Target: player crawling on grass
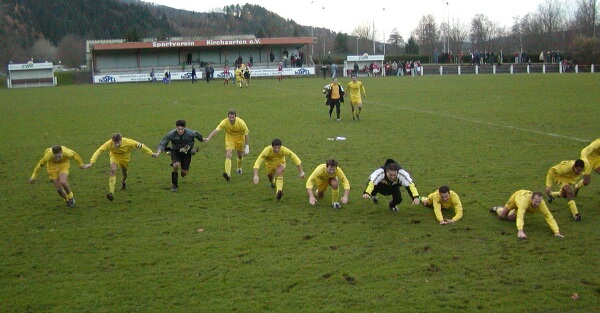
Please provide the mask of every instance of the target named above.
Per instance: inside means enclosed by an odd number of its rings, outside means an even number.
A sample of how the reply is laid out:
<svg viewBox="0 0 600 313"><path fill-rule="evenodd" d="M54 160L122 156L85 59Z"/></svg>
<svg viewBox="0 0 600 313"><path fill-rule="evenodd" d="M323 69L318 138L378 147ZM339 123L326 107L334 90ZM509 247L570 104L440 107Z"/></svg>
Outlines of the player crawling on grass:
<svg viewBox="0 0 600 313"><path fill-rule="evenodd" d="M433 208L435 216L438 221L440 225L450 224L455 222L459 220L463 217L463 209L460 200L459 196L453 191L451 191L449 187L444 185L442 186L436 191L430 194L426 197L421 197L421 203L426 207ZM452 219L444 219L442 212L442 210L447 210L451 208L454 208L455 214Z"/></svg>
<svg viewBox="0 0 600 313"><path fill-rule="evenodd" d="M397 205L401 203L402 199L400 190L400 186L404 186L412 199L413 204L419 204L420 202L418 191L408 172L403 169L397 162L392 159L387 159L384 165L373 172L369 177L366 188L363 193L363 198L370 199L377 204L378 200L377 194L379 193L386 196L392 195L392 199L388 204L391 211L395 212L399 211Z"/></svg>
<svg viewBox="0 0 600 313"><path fill-rule="evenodd" d="M576 195L576 191L581 187L578 182L582 174L589 165L583 159L579 159L575 160L563 161L562 162L550 168L546 177L546 192L548 196L548 202L552 202L556 198L567 198L567 204L575 221L581 221L581 215L578 211L576 203L574 199ZM551 188L555 181L561 190L552 192Z"/></svg>
<svg viewBox="0 0 600 313"><path fill-rule="evenodd" d="M178 174L181 170L181 177L185 177L189 171L192 155L198 150L194 147L195 139L203 143L203 136L197 131L186 128L186 120L176 120L176 128L169 132L158 145L157 152L152 155L157 158L162 152L168 149L171 157L172 174L171 172L172 186L171 191L174 192L178 191ZM167 148L168 143L171 142L171 147Z"/></svg>
<svg viewBox="0 0 600 313"><path fill-rule="evenodd" d="M89 164L84 165L84 169L90 168L94 165L97 159L104 151L109 150L109 160L110 164L109 181L109 191L106 196L109 201L113 201L114 197L116 181L116 172L120 166L122 175L121 186L121 190L126 190L126 182L128 175L128 166L130 159L132 150L140 148L148 154L154 157L156 157L151 149L145 145L132 139L122 137L121 133L115 133L110 140L109 140L97 149L91 158Z"/></svg>
<svg viewBox="0 0 600 313"><path fill-rule="evenodd" d="M503 206L497 206L490 209L490 213L496 213L499 218L511 221L516 221L516 225L518 230L518 238L525 239L527 237L524 231L524 222L525 214L539 212L543 214L547 224L549 225L556 237L565 237L560 232L557 224L545 203L541 192L534 192L527 190L519 190L512 194L507 203Z"/></svg>
<svg viewBox="0 0 600 313"><path fill-rule="evenodd" d="M264 148L260 155L258 157L254 165L254 175L253 180L254 184L258 184L259 180L258 171L263 161L267 170L267 177L272 187L276 187L276 199L280 200L283 194L283 175L286 165L286 156L292 159L298 168L299 176L302 180L304 178L305 174L302 168L301 161L294 152L282 145L282 141L279 139L274 139L271 145Z"/></svg>
<svg viewBox="0 0 600 313"><path fill-rule="evenodd" d="M332 194L331 199L333 208L342 208L338 201L340 180L344 190L344 194L340 200L344 204L348 203L348 199L350 188L350 184L342 169L338 167L338 162L333 159L329 159L323 164L317 166L306 182L306 186L310 204L314 206L317 202L315 195L315 191L313 190L316 184L316 197L320 198L324 198L324 193L328 186L332 186Z"/></svg>
<svg viewBox="0 0 600 313"><path fill-rule="evenodd" d="M79 164L80 168L83 168L84 164L82 158L74 151L64 146L57 146L59 145L46 149L44 155L37 165L28 181L30 183L34 183L42 166L46 166L49 177L52 181L58 193L64 200L68 208L72 208L75 207L75 201L73 192L68 181L70 162L71 159L75 159Z"/></svg>

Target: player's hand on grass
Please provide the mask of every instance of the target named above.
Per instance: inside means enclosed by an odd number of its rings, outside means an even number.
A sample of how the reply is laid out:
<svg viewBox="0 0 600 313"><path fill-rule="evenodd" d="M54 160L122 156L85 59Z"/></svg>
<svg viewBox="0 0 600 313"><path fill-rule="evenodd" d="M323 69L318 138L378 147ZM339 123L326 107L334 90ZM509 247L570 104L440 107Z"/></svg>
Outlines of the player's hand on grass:
<svg viewBox="0 0 600 313"><path fill-rule="evenodd" d="M317 201L315 197L314 196L310 196L312 197L309 197L309 202L311 205L315 205Z"/></svg>
<svg viewBox="0 0 600 313"><path fill-rule="evenodd" d="M366 199L371 199L371 196L367 193L363 193L362 197Z"/></svg>
<svg viewBox="0 0 600 313"><path fill-rule="evenodd" d="M455 222L452 220L442 220L440 223L440 225L442 225L451 224Z"/></svg>
<svg viewBox="0 0 600 313"><path fill-rule="evenodd" d="M564 236L563 235L559 233L555 233L554 235L555 237L564 238Z"/></svg>
<svg viewBox="0 0 600 313"><path fill-rule="evenodd" d="M93 164L91 163L87 164L83 164L85 165L81 166L82 169L87 169L93 166Z"/></svg>
<svg viewBox="0 0 600 313"><path fill-rule="evenodd" d="M341 198L341 202L344 204L348 203L348 197L345 196Z"/></svg>
<svg viewBox="0 0 600 313"><path fill-rule="evenodd" d="M305 173L302 171L303 172L299 173L299 177L300 179L304 179L305 177Z"/></svg>
<svg viewBox="0 0 600 313"><path fill-rule="evenodd" d="M412 203L416 205L420 204L420 200L419 197L415 197L412 202L414 202Z"/></svg>
<svg viewBox="0 0 600 313"><path fill-rule="evenodd" d="M35 179L33 178L29 178L28 183L31 184L35 182Z"/></svg>
<svg viewBox="0 0 600 313"><path fill-rule="evenodd" d="M259 176L255 175L253 178L253 182L254 184L258 184L259 180Z"/></svg>
<svg viewBox="0 0 600 313"><path fill-rule="evenodd" d="M522 239L526 239L527 237L523 230L519 230L518 233L518 237Z"/></svg>

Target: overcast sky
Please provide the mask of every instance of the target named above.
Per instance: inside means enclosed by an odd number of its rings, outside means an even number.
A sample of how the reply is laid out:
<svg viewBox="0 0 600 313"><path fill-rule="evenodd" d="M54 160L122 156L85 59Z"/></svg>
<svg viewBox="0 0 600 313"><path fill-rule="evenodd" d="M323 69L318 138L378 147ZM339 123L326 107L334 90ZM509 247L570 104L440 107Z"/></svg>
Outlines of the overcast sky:
<svg viewBox="0 0 600 313"><path fill-rule="evenodd" d="M175 8L198 12L209 12L216 9L220 10L227 5L238 4L242 5L247 3L259 5L287 19L292 19L299 24L306 26L324 27L336 32L352 33L356 26L374 23L376 30L380 37L387 36L395 28L407 40L423 15L433 14L438 24L447 20L456 19L467 25L475 14L484 14L491 20L509 28L513 23L513 18L535 12L539 4L546 0L435 0L403 1L394 0L384 1L377 0L371 1L311 0L262 0L258 1L216 0L145 0L151 2ZM351 6L350 3L359 3ZM569 2L574 0L562 0Z"/></svg>

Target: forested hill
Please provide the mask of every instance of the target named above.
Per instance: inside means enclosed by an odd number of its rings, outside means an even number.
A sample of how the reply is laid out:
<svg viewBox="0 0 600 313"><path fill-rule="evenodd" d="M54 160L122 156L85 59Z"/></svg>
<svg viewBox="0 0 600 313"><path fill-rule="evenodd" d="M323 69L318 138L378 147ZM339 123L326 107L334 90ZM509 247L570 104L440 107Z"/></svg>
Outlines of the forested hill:
<svg viewBox="0 0 600 313"><path fill-rule="evenodd" d="M0 60L4 65L10 61L21 62L37 56L39 48L33 48L40 39L60 50L61 41L67 38L75 42L84 42L91 39L124 39L135 42L143 38L154 38L158 40L165 40L172 37L187 36L215 37L213 36L250 34L258 37L309 36L309 28L298 25L292 20L287 20L259 6L247 4L226 6L221 13L195 12L170 8L136 0L0 0ZM45 53L43 58L53 62L51 53Z"/></svg>

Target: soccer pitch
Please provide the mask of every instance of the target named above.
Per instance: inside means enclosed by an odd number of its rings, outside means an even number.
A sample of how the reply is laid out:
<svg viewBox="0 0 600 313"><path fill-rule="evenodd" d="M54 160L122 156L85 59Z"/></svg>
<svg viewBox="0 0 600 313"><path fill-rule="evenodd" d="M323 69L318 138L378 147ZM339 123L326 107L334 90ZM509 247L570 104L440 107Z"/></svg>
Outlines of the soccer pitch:
<svg viewBox="0 0 600 313"><path fill-rule="evenodd" d="M579 158L581 149L600 136L600 79L594 74L482 75L362 78L367 93L360 121L351 121L349 97L342 106L341 123L328 117L322 87L331 81L320 78L250 80L250 87L224 86L220 80L193 84L189 82L59 86L51 88L0 89L0 128L7 144L0 156L2 184L0 283L0 312L73 312L430 312L453 311L510 312L590 312L600 310L599 250L600 234L600 175L593 173L591 184L580 191L576 200L583 221L573 221L564 198L548 204L565 238L555 238L541 214L528 215L525 220L526 241L518 239L515 223L501 220L487 211L493 206L504 204L516 189L543 190L548 169L561 161ZM250 129L250 154L244 158L243 173L226 182L222 176L225 156L223 131L209 142L199 143L188 176L179 179L179 192L171 193L170 157L163 153L157 160L138 150L131 155L127 191L116 190L114 202L107 201L109 153L102 154L93 168L83 171L72 161L69 180L78 204L73 209L66 208L43 169L34 185L26 182L46 148L59 144L77 151L87 164L93 153L117 131L154 149L179 118L187 120L187 127L207 136L232 108ZM276 137L300 157L307 178L316 166L335 157L351 183L350 201L337 210L330 207L330 187L315 207L311 205L294 163L288 159L283 198L278 202L261 167L259 185L252 184L252 168L257 156ZM361 197L369 175L391 157L409 171L422 197L446 184L461 197L465 217L454 224L439 226L431 209L411 205L405 189L398 214L387 209L389 197L381 196L379 205ZM344 89L350 79L339 79ZM327 140L334 137L346 137L343 141Z"/></svg>

